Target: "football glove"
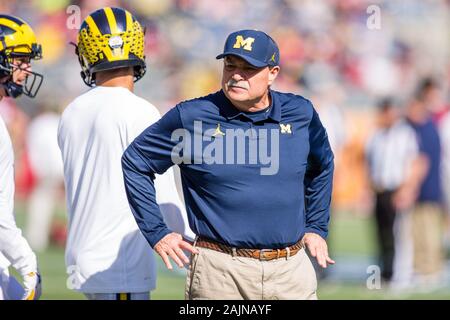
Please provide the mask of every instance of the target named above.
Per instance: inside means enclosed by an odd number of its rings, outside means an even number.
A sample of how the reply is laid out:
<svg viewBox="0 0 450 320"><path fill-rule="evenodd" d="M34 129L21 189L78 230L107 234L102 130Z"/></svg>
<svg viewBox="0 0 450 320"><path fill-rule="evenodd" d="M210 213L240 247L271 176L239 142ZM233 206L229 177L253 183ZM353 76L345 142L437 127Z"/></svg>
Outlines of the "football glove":
<svg viewBox="0 0 450 320"><path fill-rule="evenodd" d="M23 283L25 292L22 298L22 300L37 300L40 298L42 289L41 286L41 277L39 273L40 272L30 272L23 277Z"/></svg>

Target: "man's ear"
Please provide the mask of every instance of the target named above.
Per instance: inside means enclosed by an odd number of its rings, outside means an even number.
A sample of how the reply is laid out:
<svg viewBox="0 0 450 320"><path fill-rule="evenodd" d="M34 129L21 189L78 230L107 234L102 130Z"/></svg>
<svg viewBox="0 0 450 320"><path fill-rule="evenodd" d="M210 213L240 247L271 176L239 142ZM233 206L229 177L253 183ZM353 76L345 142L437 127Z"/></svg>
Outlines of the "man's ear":
<svg viewBox="0 0 450 320"><path fill-rule="evenodd" d="M280 67L278 66L273 67L269 68L269 81L268 85L270 86L276 78L280 70Z"/></svg>

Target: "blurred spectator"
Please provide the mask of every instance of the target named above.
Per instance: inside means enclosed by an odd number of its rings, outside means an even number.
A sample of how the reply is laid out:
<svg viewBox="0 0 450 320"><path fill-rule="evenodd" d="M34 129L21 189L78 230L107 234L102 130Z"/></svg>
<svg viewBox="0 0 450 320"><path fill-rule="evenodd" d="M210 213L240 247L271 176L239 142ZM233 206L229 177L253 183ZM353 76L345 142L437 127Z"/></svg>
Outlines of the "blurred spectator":
<svg viewBox="0 0 450 320"><path fill-rule="evenodd" d="M49 109L44 107L41 113L31 121L28 129L27 140L27 148L29 156L30 164L35 180L35 185L28 200L28 214L26 228L26 235L31 247L35 250L42 251L48 247L50 229L53 215L56 206L57 200L61 198L60 192L63 181L63 168L62 161L57 141L57 132L60 118L59 114Z"/></svg>
<svg viewBox="0 0 450 320"><path fill-rule="evenodd" d="M418 145L416 140L415 133L407 123L399 117L398 109L390 98L379 102L377 117L377 129L368 141L366 148L366 156L371 184L375 195L375 205L374 209L379 247L379 259L381 264L382 278L386 281L391 281L394 273L394 259L397 253L395 244L394 225L398 214L406 215L408 210L414 203L422 173L421 168ZM402 253L405 260L406 255ZM402 269L404 273L407 268Z"/></svg>
<svg viewBox="0 0 450 320"><path fill-rule="evenodd" d="M414 250L414 268L418 285L425 288L432 287L438 284L441 280L443 268L443 248L442 227L443 223L442 198L440 175L441 149L440 140L436 126L433 122L422 97L419 90L418 95L412 99L407 108L407 119L409 123L415 131L418 140L420 152L425 155L428 168L420 188L417 200L412 216L412 226Z"/></svg>
<svg viewBox="0 0 450 320"><path fill-rule="evenodd" d="M450 246L450 189L449 185L450 165L450 138L447 127L450 123L444 120L449 117L450 106L446 101L444 92L445 84L431 77L427 77L421 81L419 86L418 95L431 115L434 122L438 128L441 141L442 154L441 159L441 180L443 196L446 224L445 222L444 242L448 248Z"/></svg>
<svg viewBox="0 0 450 320"><path fill-rule="evenodd" d="M435 79L431 78L426 78L421 81L417 94L420 100L422 101L426 108L430 113L435 124L439 126L442 120L450 110L450 106L446 103L444 95L442 88Z"/></svg>

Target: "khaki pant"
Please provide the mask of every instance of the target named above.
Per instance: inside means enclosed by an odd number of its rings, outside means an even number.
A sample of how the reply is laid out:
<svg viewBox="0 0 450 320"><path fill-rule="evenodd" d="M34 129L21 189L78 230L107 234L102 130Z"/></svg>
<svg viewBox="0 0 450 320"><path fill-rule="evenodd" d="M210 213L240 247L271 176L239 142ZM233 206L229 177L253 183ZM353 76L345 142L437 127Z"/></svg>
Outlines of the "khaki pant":
<svg viewBox="0 0 450 320"><path fill-rule="evenodd" d="M414 268L417 273L421 275L431 275L439 273L443 267L443 240L442 236L443 230L443 216L441 207L435 204L429 203L417 204L413 212L412 217L413 240L414 246Z"/></svg>
<svg viewBox="0 0 450 320"><path fill-rule="evenodd" d="M187 274L185 295L185 299L240 300L249 300L308 299L313 300L317 299L316 291L317 287L316 275L311 262L303 248L293 257L276 259L269 261L261 261L253 258L239 257L204 248L198 247L199 254L192 256L190 266Z"/></svg>

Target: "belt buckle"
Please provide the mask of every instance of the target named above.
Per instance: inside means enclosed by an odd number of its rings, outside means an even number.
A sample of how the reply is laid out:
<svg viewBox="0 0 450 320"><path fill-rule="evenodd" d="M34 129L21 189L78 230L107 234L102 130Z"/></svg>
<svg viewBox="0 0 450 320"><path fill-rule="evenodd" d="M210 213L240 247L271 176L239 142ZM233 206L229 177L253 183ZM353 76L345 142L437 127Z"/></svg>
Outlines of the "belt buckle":
<svg viewBox="0 0 450 320"><path fill-rule="evenodd" d="M260 249L259 252L259 260L261 261L265 261L272 260L272 258L268 259L270 258L265 258L263 254L266 252L271 252L274 250L270 249Z"/></svg>

